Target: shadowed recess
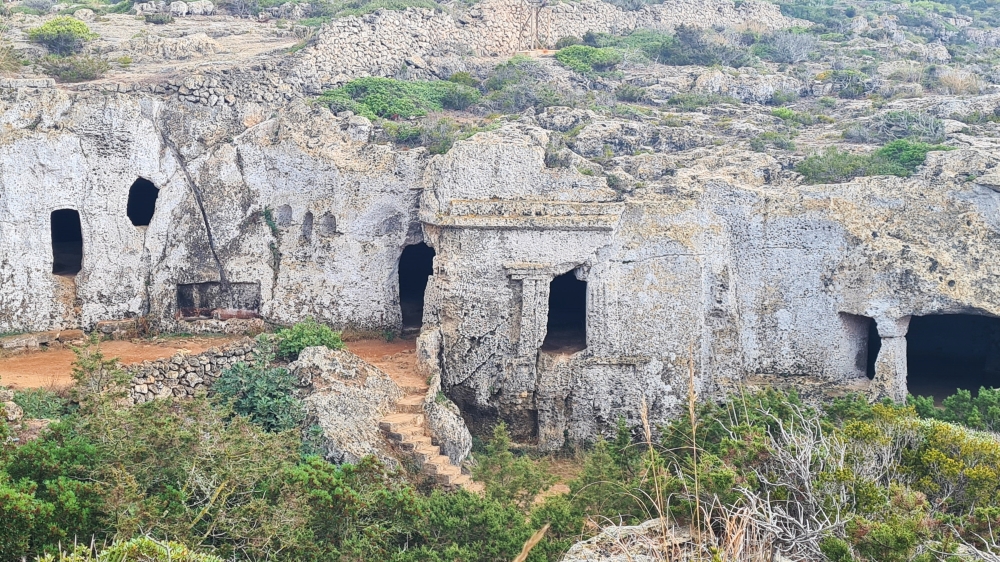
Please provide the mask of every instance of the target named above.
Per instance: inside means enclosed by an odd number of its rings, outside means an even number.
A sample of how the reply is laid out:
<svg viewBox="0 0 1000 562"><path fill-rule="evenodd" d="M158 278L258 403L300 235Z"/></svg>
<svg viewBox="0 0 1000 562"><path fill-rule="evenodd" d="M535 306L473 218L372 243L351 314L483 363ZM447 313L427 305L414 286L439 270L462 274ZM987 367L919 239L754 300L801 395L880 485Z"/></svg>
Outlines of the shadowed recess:
<svg viewBox="0 0 1000 562"><path fill-rule="evenodd" d="M989 388L1000 386L1000 319L981 315L952 314L946 315L914 316L910 321L907 337L907 352L908 390L911 394L923 396L933 395L937 401L954 393L957 388L968 389L975 395L981 386Z"/></svg>
<svg viewBox="0 0 1000 562"><path fill-rule="evenodd" d="M399 296L403 328L421 327L422 323L425 291L429 276L433 273L432 266L435 253L433 249L422 242L418 244L408 246L404 249L400 258L398 270L399 280Z"/></svg>
<svg viewBox="0 0 1000 562"><path fill-rule="evenodd" d="M149 226L155 211L155 207L158 196L159 190L152 182L144 178L140 177L130 187L127 205L127 214L129 218L134 226Z"/></svg>
<svg viewBox="0 0 1000 562"><path fill-rule="evenodd" d="M83 250L83 241L80 217L78 211L70 209L62 209L51 212L50 222L53 256L53 274L75 276L82 268Z"/></svg>
<svg viewBox="0 0 1000 562"><path fill-rule="evenodd" d="M574 272L570 271L553 279L550 286L548 319L546 336L541 350L562 353L573 353L586 348L586 312L587 282L576 279Z"/></svg>

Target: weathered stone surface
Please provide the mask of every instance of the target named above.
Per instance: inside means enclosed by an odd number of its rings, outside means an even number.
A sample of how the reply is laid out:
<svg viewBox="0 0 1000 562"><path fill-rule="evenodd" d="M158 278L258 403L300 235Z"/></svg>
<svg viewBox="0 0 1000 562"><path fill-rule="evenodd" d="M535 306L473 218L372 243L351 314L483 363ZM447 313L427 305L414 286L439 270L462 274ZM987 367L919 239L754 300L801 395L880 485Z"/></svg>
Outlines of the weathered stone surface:
<svg viewBox="0 0 1000 562"><path fill-rule="evenodd" d="M0 401L0 407L4 412L6 421L11 423L20 421L24 415L23 409L19 405L12 401Z"/></svg>
<svg viewBox="0 0 1000 562"><path fill-rule="evenodd" d="M403 395L402 391L387 375L346 350L332 350L325 347L304 348L297 361L288 366L290 370L306 388L305 404L308 412L323 430L325 455L328 460L338 463L355 462L368 455L374 455L384 460L390 460L385 450L385 442L378 429L378 420L393 411L395 402Z"/></svg>
<svg viewBox="0 0 1000 562"><path fill-rule="evenodd" d="M685 528L678 528L661 519L652 519L639 525L633 526L611 526L604 529L599 535L573 545L562 558L562 562L657 562L663 559L664 553L680 547L693 540L690 531Z"/></svg>

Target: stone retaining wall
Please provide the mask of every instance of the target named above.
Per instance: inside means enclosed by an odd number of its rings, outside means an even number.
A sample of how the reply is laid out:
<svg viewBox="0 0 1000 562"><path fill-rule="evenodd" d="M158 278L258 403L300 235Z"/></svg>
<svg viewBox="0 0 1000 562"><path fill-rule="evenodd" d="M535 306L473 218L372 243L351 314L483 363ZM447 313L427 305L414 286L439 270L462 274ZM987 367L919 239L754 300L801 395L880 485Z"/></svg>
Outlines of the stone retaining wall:
<svg viewBox="0 0 1000 562"><path fill-rule="evenodd" d="M133 374L130 396L134 403L142 403L158 398L192 396L201 391L206 392L224 370L240 362L252 361L254 345L250 338L245 338L219 348L211 348L204 352L196 355L179 353L169 358L145 362L128 368Z"/></svg>

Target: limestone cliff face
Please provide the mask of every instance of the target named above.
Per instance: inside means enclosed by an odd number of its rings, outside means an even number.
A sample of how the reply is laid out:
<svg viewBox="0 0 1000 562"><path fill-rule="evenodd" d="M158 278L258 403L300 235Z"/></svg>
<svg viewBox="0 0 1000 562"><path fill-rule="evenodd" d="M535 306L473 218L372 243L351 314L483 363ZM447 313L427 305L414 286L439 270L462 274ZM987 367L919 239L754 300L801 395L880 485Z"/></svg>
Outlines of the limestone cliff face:
<svg viewBox="0 0 1000 562"><path fill-rule="evenodd" d="M33 95L3 99L0 170L0 331L37 330L68 326L92 327L97 321L147 315L169 330L178 316L178 286L219 283L237 287L254 312L281 323L310 316L337 324L379 329L399 323L394 266L403 245L421 237L415 218L421 167L420 151L402 152L368 142L371 124L365 119L338 119L326 110L314 111L300 102L273 116L254 105L203 107L134 95L74 93L42 88ZM83 242L82 270L73 278L54 275L49 215L60 208L79 211ZM150 225L134 227L126 213L130 187L141 176L160 189ZM247 303L224 303L209 308L239 308Z"/></svg>
<svg viewBox="0 0 1000 562"><path fill-rule="evenodd" d="M566 436L580 441L624 418L635 422L645 400L655 421L671 416L686 397L691 372L701 397L752 374L816 377L843 384L865 381L868 318L876 318L884 342L873 393L905 397L906 373L894 360L892 342L905 335L910 315L965 312L1000 313L1000 297L990 282L998 255L997 192L965 178L986 175L998 162L990 151L971 149L931 154L926 170L914 178L865 178L843 185L799 186L770 156L722 149L684 169L661 186L620 197L593 177L543 167L544 130L514 127L477 136L429 164L420 216L437 251L433 281L436 300L428 318L440 327L444 386L471 418L501 416L545 447L558 447ZM569 271L586 281L586 349L571 353L543 350L552 278Z"/></svg>

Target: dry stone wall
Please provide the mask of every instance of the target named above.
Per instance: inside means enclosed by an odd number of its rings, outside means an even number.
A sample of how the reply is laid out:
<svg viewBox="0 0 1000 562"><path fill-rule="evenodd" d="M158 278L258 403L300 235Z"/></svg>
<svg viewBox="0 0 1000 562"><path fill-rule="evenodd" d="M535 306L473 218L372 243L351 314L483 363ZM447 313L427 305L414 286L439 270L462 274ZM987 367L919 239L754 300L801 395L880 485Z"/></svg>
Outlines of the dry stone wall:
<svg viewBox="0 0 1000 562"><path fill-rule="evenodd" d="M171 357L154 361L145 361L127 369L133 374L130 386L130 397L134 403L144 403L158 398L181 397L191 397L198 393L205 393L225 370L241 362L248 362L252 360L254 346L252 340L245 338L239 341L195 355L178 353Z"/></svg>

